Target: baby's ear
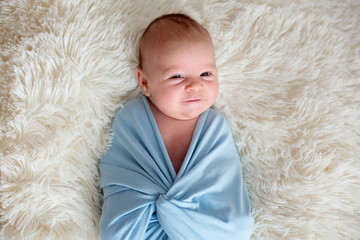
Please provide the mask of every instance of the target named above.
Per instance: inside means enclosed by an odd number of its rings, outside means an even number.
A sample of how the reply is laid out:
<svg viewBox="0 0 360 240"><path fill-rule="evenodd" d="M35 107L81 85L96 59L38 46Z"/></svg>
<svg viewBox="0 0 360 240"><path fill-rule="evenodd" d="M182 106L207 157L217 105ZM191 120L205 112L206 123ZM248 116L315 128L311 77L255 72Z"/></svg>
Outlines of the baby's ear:
<svg viewBox="0 0 360 240"><path fill-rule="evenodd" d="M138 67L137 69L136 67L136 73L138 81L138 83L143 92L145 96L150 97L150 94L148 86L148 82L144 75L144 73L142 69Z"/></svg>

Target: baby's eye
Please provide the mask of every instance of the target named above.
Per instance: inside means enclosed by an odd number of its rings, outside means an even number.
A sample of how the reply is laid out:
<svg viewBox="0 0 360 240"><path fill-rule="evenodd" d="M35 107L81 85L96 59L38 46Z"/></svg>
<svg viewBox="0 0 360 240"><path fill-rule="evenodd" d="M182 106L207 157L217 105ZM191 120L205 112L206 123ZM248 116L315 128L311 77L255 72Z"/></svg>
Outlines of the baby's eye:
<svg viewBox="0 0 360 240"><path fill-rule="evenodd" d="M211 75L211 73L209 72L205 72L200 75L202 77L210 77Z"/></svg>
<svg viewBox="0 0 360 240"><path fill-rule="evenodd" d="M178 79L183 77L180 75L175 75L170 78L174 79Z"/></svg>

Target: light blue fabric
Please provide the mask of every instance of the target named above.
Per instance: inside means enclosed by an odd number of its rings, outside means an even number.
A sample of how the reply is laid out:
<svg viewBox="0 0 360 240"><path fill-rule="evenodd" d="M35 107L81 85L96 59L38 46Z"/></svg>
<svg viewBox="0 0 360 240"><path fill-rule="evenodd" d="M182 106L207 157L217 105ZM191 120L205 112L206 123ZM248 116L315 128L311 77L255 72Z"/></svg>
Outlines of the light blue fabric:
<svg viewBox="0 0 360 240"><path fill-rule="evenodd" d="M240 161L237 153L229 126L224 117L217 111L209 109L200 116L194 132L192 141L180 171L176 174L169 157L149 105L147 98L143 97L129 102L117 114L112 125L114 136L112 144L100 164L100 184L104 194L103 212L100 223L100 234L103 240L114 239L170 239L174 240L181 239L199 240L204 239L249 239L253 225L248 195L242 177Z"/></svg>

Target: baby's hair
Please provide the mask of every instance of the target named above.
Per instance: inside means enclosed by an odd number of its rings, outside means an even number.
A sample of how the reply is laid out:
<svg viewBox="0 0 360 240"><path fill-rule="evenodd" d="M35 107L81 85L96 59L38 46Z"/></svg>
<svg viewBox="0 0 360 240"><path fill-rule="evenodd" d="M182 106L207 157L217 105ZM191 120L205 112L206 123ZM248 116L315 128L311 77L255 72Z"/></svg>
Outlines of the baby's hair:
<svg viewBox="0 0 360 240"><path fill-rule="evenodd" d="M158 23L163 22L167 24L166 32L161 33L166 35L166 39L180 39L193 40L199 37L199 35L208 37L211 39L210 35L207 30L203 26L193 19L185 14L176 13L174 14L169 14L163 15L153 20L147 27L143 33L140 39L139 54L139 64L138 66L141 70L143 66L143 50L145 42L150 38L151 32L151 28Z"/></svg>

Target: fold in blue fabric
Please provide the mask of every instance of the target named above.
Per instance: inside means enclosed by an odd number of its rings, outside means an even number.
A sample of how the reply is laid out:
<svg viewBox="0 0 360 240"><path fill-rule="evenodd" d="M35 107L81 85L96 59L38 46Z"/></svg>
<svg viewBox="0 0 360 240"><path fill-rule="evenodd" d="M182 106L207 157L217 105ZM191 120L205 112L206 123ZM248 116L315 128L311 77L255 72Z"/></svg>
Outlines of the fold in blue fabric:
<svg viewBox="0 0 360 240"><path fill-rule="evenodd" d="M113 139L110 147L100 163L100 186L104 195L103 211L100 222L100 237L105 240L112 239L170 239L174 240L181 239L249 239L253 226L253 219L251 215L249 199L245 184L242 177L241 164L229 126L223 115L213 109L209 109L201 114L194 131L192 140L181 168L177 175L173 167L146 97L142 97L128 102L117 114L112 125Z"/></svg>

